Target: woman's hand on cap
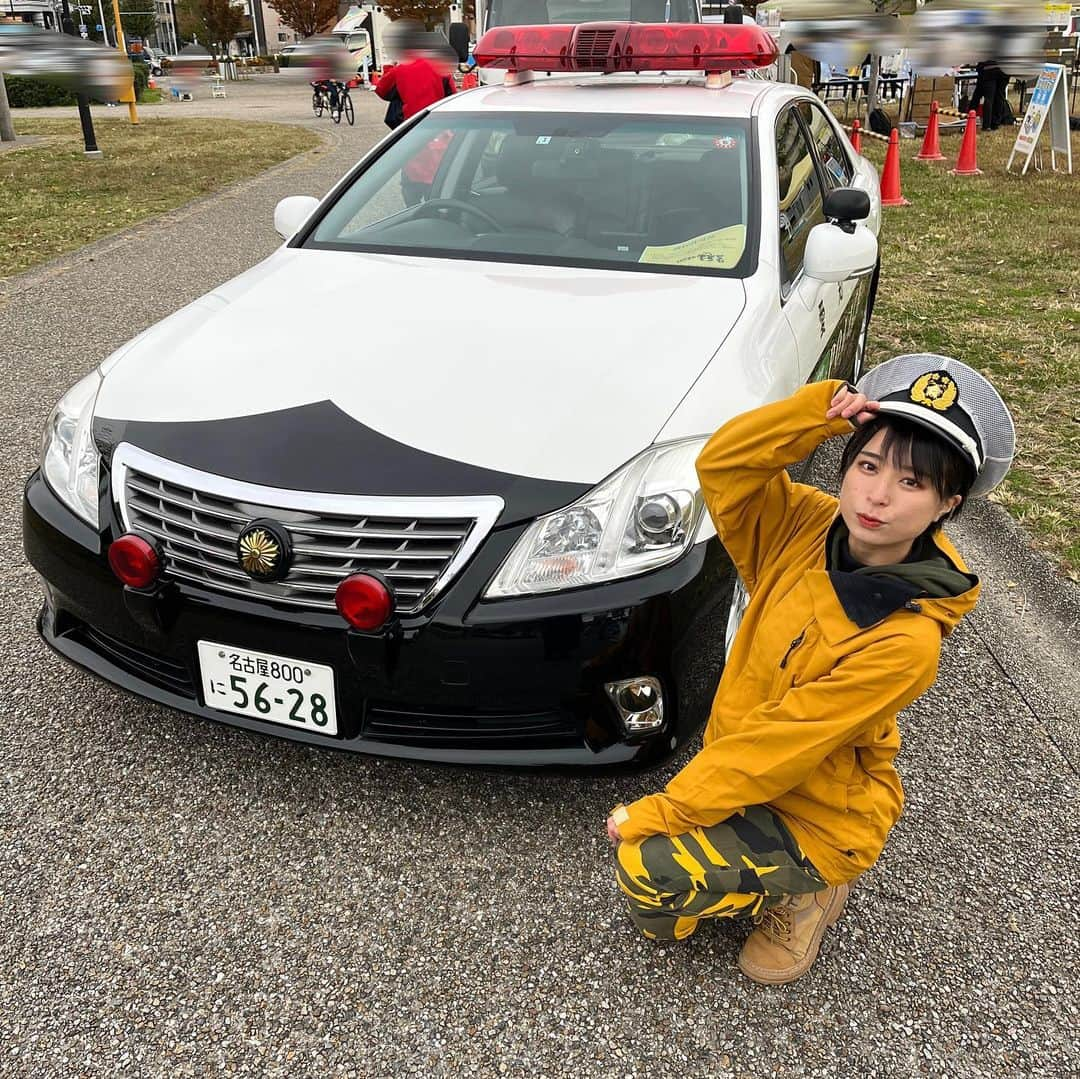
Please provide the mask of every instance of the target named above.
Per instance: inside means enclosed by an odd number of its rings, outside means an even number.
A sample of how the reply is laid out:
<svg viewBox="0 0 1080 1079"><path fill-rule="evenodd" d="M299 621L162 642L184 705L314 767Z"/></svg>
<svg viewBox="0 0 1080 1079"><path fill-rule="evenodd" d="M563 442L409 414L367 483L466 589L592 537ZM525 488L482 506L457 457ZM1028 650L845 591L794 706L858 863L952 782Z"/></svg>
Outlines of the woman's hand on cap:
<svg viewBox="0 0 1080 1079"><path fill-rule="evenodd" d="M845 386L840 388L834 396L826 413L827 420L839 417L847 419L855 426L860 426L874 418L880 407L879 402L870 400L863 394L849 387Z"/></svg>
<svg viewBox="0 0 1080 1079"><path fill-rule="evenodd" d="M616 845L621 841L621 837L618 826L615 822L613 816L608 816L606 824L608 837L612 845Z"/></svg>

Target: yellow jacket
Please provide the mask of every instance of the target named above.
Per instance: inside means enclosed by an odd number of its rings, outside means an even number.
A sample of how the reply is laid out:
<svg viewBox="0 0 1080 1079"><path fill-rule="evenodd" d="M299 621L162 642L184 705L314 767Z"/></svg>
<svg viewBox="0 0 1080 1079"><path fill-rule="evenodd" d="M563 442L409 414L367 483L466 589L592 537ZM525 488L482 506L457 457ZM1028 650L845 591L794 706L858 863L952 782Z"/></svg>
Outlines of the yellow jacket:
<svg viewBox="0 0 1080 1079"><path fill-rule="evenodd" d="M618 828L624 840L635 841L653 834L678 835L695 827L715 825L743 807L767 803L780 817L830 885L853 879L874 864L903 805L903 791L893 763L900 744L896 715L935 682L941 640L977 602L978 582L954 597L892 597L894 606L878 618L872 604L883 597L879 578L858 576L856 587L872 589L859 617L865 629L852 620L850 596L838 596L839 582L826 568L826 538L839 510L837 500L813 487L792 483L785 470L832 436L851 432L849 420L823 418L840 381L812 383L788 398L737 417L720 429L702 450L697 465L707 508L751 598L714 700L701 751L658 793L632 802ZM967 572L953 545L938 531L933 542L957 571Z"/></svg>

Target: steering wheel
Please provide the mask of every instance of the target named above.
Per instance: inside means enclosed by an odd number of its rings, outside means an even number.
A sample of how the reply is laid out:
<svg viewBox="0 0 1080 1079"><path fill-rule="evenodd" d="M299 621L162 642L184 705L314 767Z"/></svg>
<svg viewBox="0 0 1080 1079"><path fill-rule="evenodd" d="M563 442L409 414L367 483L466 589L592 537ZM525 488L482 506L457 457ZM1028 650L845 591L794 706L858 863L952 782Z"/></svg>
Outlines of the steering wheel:
<svg viewBox="0 0 1080 1079"><path fill-rule="evenodd" d="M470 203L454 198L436 198L420 203L415 213L414 218L426 217L441 209L453 209L470 214L495 231L500 233L504 231L500 223L488 212Z"/></svg>

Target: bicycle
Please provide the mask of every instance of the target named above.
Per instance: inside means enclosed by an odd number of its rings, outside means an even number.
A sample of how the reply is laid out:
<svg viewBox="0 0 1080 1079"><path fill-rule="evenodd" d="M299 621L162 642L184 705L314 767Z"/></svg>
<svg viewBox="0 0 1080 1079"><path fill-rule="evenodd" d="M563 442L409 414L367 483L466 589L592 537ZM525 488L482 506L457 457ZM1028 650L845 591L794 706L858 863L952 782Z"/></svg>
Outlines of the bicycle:
<svg viewBox="0 0 1080 1079"><path fill-rule="evenodd" d="M352 81L348 83L319 81L310 83L313 88L312 106L315 116L320 117L325 110L335 123L340 123L343 113L350 126L354 126L355 116L354 106L348 91L350 86L357 84Z"/></svg>
<svg viewBox="0 0 1080 1079"><path fill-rule="evenodd" d="M312 108L316 117L321 117L324 110L330 111L330 97L326 84L322 82L312 82L313 91L312 100Z"/></svg>
<svg viewBox="0 0 1080 1079"><path fill-rule="evenodd" d="M350 127L354 125L355 115L353 103L349 91L351 83L337 83L337 108L331 107L330 114L334 122L340 124L343 113Z"/></svg>

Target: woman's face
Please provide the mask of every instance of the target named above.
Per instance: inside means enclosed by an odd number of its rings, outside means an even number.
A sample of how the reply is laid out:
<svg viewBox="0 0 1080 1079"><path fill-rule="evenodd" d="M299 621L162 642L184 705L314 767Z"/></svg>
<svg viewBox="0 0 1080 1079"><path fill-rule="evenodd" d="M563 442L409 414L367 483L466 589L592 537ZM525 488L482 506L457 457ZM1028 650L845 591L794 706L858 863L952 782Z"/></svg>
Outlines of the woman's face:
<svg viewBox="0 0 1080 1079"><path fill-rule="evenodd" d="M839 501L841 514L850 534L849 549L856 560L868 565L885 565L902 561L910 552L913 542L934 521L938 520L962 502L960 494L943 500L931 483L918 480L908 461L899 469L890 456L885 457L882 447L886 432L880 429L857 455L842 479Z"/></svg>

